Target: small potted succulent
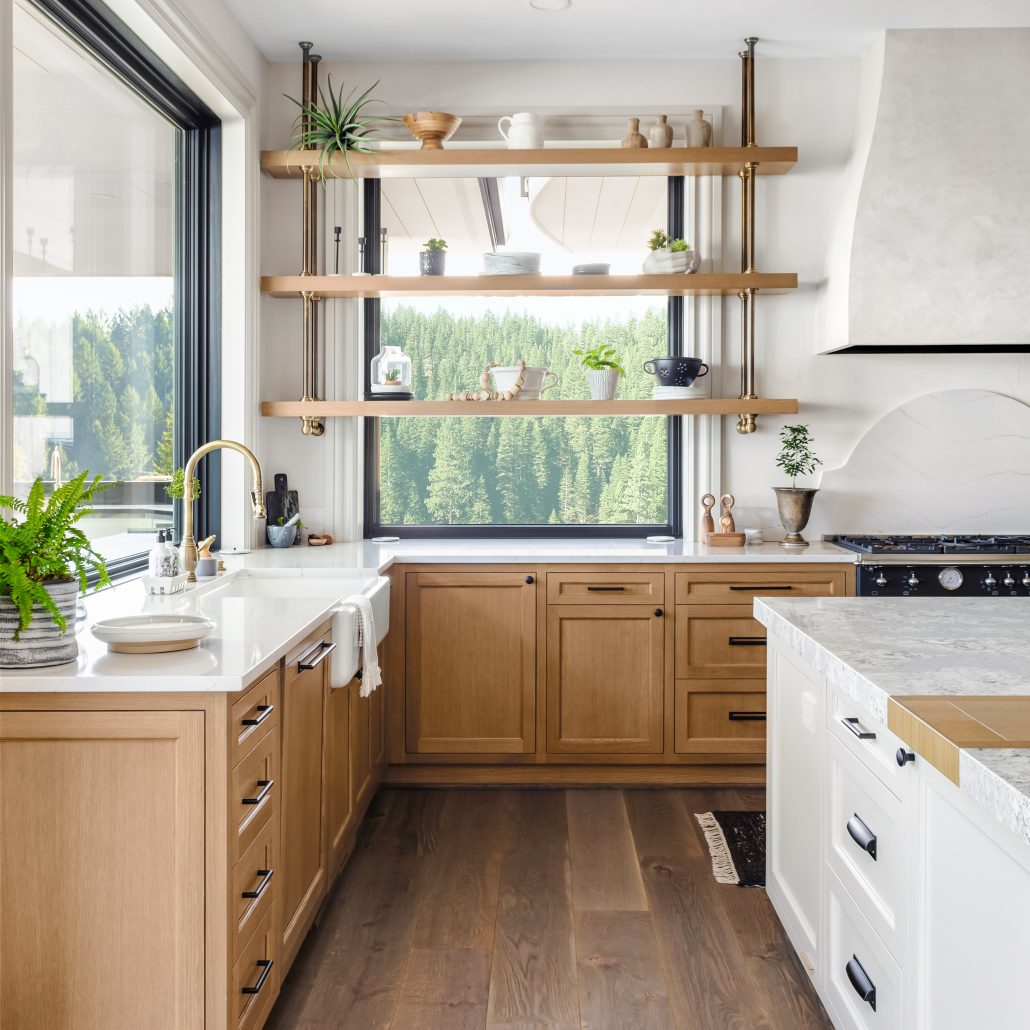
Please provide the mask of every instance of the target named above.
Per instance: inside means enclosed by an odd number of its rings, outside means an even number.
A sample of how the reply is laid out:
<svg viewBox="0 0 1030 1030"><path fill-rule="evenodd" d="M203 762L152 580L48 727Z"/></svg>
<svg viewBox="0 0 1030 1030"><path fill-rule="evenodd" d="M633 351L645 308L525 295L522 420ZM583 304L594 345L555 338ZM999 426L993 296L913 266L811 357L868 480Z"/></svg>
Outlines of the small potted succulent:
<svg viewBox="0 0 1030 1030"><path fill-rule="evenodd" d="M424 249L420 253L420 271L422 276L442 276L445 272L445 263L447 244L445 240L436 238L431 238L423 244Z"/></svg>
<svg viewBox="0 0 1030 1030"><path fill-rule="evenodd" d="M582 365L589 370L588 375L591 396L592 400L615 400L619 377L626 373L615 348L601 343L595 347L587 349L574 349L573 353L580 357Z"/></svg>
<svg viewBox="0 0 1030 1030"><path fill-rule="evenodd" d="M797 487L796 480L798 476L811 474L823 462L810 450L813 439L807 425L783 426L780 433L781 449L775 462L792 480L791 487L774 487L781 523L788 532L782 544L789 547L801 547L808 546L801 533L809 521L817 488Z"/></svg>
<svg viewBox="0 0 1030 1030"><path fill-rule="evenodd" d="M696 251L692 250L685 240L671 237L661 229L655 229L648 242L649 253L643 263L643 272L647 274L695 273L700 265L700 258Z"/></svg>
<svg viewBox="0 0 1030 1030"><path fill-rule="evenodd" d="M79 591L86 592L90 573L97 573L96 588L110 583L104 561L76 523L93 512L90 504L96 495L111 486L98 475L88 482L86 471L45 496L43 480L37 477L25 499L0 495L0 508L13 514L0 517L0 668L20 668L59 665L77 659L78 647L74 632Z"/></svg>

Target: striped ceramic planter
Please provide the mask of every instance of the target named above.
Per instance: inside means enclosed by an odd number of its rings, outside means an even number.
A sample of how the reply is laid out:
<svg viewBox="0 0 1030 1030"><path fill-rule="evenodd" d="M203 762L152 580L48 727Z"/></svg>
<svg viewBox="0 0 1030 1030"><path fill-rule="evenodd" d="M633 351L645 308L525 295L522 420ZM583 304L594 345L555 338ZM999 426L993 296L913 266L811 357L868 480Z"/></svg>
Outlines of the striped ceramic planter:
<svg viewBox="0 0 1030 1030"><path fill-rule="evenodd" d="M58 665L77 660L78 648L75 634L76 612L79 583L73 582L47 585L46 589L67 621L67 630L61 631L48 610L38 606L33 607L31 624L20 635L20 639L13 640L19 619L18 611L9 596L0 596L0 668L26 668Z"/></svg>
<svg viewBox="0 0 1030 1030"><path fill-rule="evenodd" d="M608 368L599 370L589 370L588 377L591 399L596 400L615 400L620 374L618 370Z"/></svg>

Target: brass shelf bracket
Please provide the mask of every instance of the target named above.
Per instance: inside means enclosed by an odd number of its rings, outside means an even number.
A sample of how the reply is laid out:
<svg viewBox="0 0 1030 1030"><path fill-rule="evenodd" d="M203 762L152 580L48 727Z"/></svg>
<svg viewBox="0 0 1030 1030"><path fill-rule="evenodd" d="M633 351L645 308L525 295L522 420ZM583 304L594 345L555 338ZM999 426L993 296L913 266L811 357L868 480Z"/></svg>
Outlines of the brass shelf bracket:
<svg viewBox="0 0 1030 1030"><path fill-rule="evenodd" d="M757 400L755 389L755 303L758 290L744 287L738 294L741 305L740 333L741 349L740 400ZM755 261L755 182L758 166L757 162L747 161L738 173L741 183L741 273L753 274L757 271ZM745 41L746 49L738 53L741 60L741 147L756 148L754 123L755 93L754 60L757 37L747 37ZM737 432L744 435L754 433L758 427L755 413L743 412L738 415Z"/></svg>

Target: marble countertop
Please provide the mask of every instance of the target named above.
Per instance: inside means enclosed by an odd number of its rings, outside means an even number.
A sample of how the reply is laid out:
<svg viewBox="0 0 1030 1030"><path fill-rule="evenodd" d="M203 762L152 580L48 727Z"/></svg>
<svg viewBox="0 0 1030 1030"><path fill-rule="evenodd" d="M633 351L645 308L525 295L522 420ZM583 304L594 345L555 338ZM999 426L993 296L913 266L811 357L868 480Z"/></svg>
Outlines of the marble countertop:
<svg viewBox="0 0 1030 1030"><path fill-rule="evenodd" d="M823 598L801 599L757 598L753 605L757 620L878 721L886 725L889 696L1030 697L1030 598ZM959 759L959 787L1030 846L1030 748L961 748Z"/></svg>

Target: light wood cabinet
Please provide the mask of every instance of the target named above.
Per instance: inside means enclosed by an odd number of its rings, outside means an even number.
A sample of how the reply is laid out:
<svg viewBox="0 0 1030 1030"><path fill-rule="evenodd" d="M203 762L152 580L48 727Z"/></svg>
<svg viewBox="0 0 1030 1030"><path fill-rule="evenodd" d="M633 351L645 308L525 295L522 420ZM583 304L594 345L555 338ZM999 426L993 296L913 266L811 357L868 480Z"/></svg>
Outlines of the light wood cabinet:
<svg viewBox="0 0 1030 1030"><path fill-rule="evenodd" d="M676 673L678 678L727 679L753 678L761 680L765 678L766 662L766 630L752 615L751 605L678 605L676 612Z"/></svg>
<svg viewBox="0 0 1030 1030"><path fill-rule="evenodd" d="M547 748L549 753L658 754L663 750L664 705L664 611L647 605L557 605L548 606L546 678L547 712Z"/></svg>
<svg viewBox="0 0 1030 1030"><path fill-rule="evenodd" d="M350 849L356 817L351 774L351 715L354 681L345 687L329 691L326 700L326 758L327 864L331 876L340 869Z"/></svg>
<svg viewBox="0 0 1030 1030"><path fill-rule="evenodd" d="M706 680L677 680L675 692L675 751L682 754L703 754L720 753L760 754L765 752L766 726L766 692L754 681Z"/></svg>
<svg viewBox="0 0 1030 1030"><path fill-rule="evenodd" d="M405 728L406 752L413 754L521 754L535 751L536 618L536 574L522 569L512 572L423 572L406 574L406 647Z"/></svg>
<svg viewBox="0 0 1030 1030"><path fill-rule="evenodd" d="M112 712L78 711L0 712L0 977L0 1009L3 1024L19 1030L102 1027L106 1030L186 1030L205 1027L205 938L204 713L184 711Z"/></svg>

